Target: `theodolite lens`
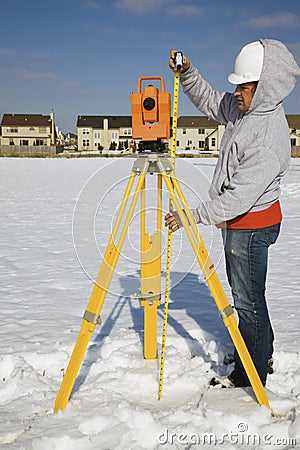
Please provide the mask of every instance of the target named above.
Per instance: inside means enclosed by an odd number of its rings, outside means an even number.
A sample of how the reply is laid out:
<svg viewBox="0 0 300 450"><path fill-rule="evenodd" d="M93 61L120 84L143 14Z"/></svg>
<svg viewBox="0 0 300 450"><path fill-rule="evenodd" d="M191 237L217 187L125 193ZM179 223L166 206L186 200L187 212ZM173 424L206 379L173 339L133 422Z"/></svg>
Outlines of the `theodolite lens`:
<svg viewBox="0 0 300 450"><path fill-rule="evenodd" d="M155 100L153 98L149 97L148 97L143 101L143 105L144 109L148 110L148 111L152 110L155 106Z"/></svg>

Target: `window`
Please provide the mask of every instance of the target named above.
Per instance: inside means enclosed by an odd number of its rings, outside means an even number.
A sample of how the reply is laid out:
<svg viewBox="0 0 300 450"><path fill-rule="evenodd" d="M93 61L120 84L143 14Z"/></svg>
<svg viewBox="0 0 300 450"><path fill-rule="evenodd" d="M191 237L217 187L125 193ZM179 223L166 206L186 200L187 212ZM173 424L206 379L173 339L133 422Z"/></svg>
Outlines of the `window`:
<svg viewBox="0 0 300 450"><path fill-rule="evenodd" d="M198 130L198 134L205 134L205 129L203 128L199 128Z"/></svg>
<svg viewBox="0 0 300 450"><path fill-rule="evenodd" d="M82 133L85 134L89 134L90 133L90 129L88 128L83 128Z"/></svg>
<svg viewBox="0 0 300 450"><path fill-rule="evenodd" d="M95 132L94 135L95 140L96 139L100 139L100 132Z"/></svg>
<svg viewBox="0 0 300 450"><path fill-rule="evenodd" d="M28 146L29 145L29 141L27 140L20 140L20 145L23 146L21 145L25 146Z"/></svg>
<svg viewBox="0 0 300 450"><path fill-rule="evenodd" d="M45 134L46 132L46 127L39 127L39 133L41 134Z"/></svg>
<svg viewBox="0 0 300 450"><path fill-rule="evenodd" d="M186 134L186 129L183 129L182 132L184 134Z"/></svg>
<svg viewBox="0 0 300 450"><path fill-rule="evenodd" d="M82 143L83 147L89 147L90 143L90 140L88 139L83 139Z"/></svg>
<svg viewBox="0 0 300 450"><path fill-rule="evenodd" d="M7 127L6 131L9 133L16 133L18 132L18 128L16 127Z"/></svg>
<svg viewBox="0 0 300 450"><path fill-rule="evenodd" d="M216 138L212 138L211 141L211 146L214 147L216 146Z"/></svg>
<svg viewBox="0 0 300 450"><path fill-rule="evenodd" d="M118 132L112 132L111 135L112 139L118 139Z"/></svg>
<svg viewBox="0 0 300 450"><path fill-rule="evenodd" d="M132 130L130 129L124 129L124 135L132 136L130 135L132 135Z"/></svg>
<svg viewBox="0 0 300 450"><path fill-rule="evenodd" d="M293 138L291 140L291 146L296 146L296 140L297 139Z"/></svg>
<svg viewBox="0 0 300 450"><path fill-rule="evenodd" d="M47 145L46 144L46 140L40 139L36 139L35 144L37 146Z"/></svg>
<svg viewBox="0 0 300 450"><path fill-rule="evenodd" d="M205 146L205 141L199 141L199 149L203 149Z"/></svg>
<svg viewBox="0 0 300 450"><path fill-rule="evenodd" d="M12 139L10 139L9 145L14 145L14 140Z"/></svg>

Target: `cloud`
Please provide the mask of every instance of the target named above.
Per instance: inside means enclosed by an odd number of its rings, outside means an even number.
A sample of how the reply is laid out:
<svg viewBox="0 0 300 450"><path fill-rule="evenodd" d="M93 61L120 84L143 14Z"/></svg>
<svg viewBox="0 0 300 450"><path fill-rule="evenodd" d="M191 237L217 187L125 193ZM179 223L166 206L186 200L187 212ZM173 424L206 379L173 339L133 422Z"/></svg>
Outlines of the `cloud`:
<svg viewBox="0 0 300 450"><path fill-rule="evenodd" d="M101 31L106 35L111 36L118 33L118 28L111 25L107 25L103 27L102 26Z"/></svg>
<svg viewBox="0 0 300 450"><path fill-rule="evenodd" d="M291 12L277 12L272 14L268 15L259 16L255 17L247 22L247 24L255 28L264 28L285 27L295 27L299 26L300 21L300 17L296 14Z"/></svg>
<svg viewBox="0 0 300 450"><path fill-rule="evenodd" d="M84 31L89 32L93 32L98 31L99 27L99 26L94 23L90 22L86 22L84 23L83 23L82 27Z"/></svg>
<svg viewBox="0 0 300 450"><path fill-rule="evenodd" d="M17 67L13 68L13 73L18 76L22 78L33 80L42 79L51 79L56 78L54 74L50 72L42 72L32 71L25 68L24 68Z"/></svg>
<svg viewBox="0 0 300 450"><path fill-rule="evenodd" d="M31 59L35 60L50 61L48 60L52 59L52 55L50 53L42 52L32 52L25 55L27 56Z"/></svg>
<svg viewBox="0 0 300 450"><path fill-rule="evenodd" d="M75 88L79 87L79 83L78 81L66 80L62 82L63 85L68 88Z"/></svg>
<svg viewBox="0 0 300 450"><path fill-rule="evenodd" d="M172 4L172 0L120 0L117 2L117 6L122 9L135 13L140 14L152 13L170 6Z"/></svg>
<svg viewBox="0 0 300 450"><path fill-rule="evenodd" d="M50 63L53 58L53 57L50 53L42 52L31 52L25 54L24 57L27 62L29 61L30 64L38 67L45 67L49 66Z"/></svg>
<svg viewBox="0 0 300 450"><path fill-rule="evenodd" d="M0 47L0 56L6 57L15 56L17 52L14 49L6 47Z"/></svg>
<svg viewBox="0 0 300 450"><path fill-rule="evenodd" d="M95 0L85 0L82 5L83 9L94 11L98 11L102 9L102 5L99 1Z"/></svg>
<svg viewBox="0 0 300 450"><path fill-rule="evenodd" d="M171 16L190 17L198 16L203 14L203 9L197 6L193 5L177 5L179 6L175 6L168 11Z"/></svg>
<svg viewBox="0 0 300 450"><path fill-rule="evenodd" d="M195 5L185 4L183 5L181 1L177 0L117 0L117 6L121 9L137 14L144 14L155 13L163 11L167 14L173 17L192 17L197 16L203 13L203 9Z"/></svg>

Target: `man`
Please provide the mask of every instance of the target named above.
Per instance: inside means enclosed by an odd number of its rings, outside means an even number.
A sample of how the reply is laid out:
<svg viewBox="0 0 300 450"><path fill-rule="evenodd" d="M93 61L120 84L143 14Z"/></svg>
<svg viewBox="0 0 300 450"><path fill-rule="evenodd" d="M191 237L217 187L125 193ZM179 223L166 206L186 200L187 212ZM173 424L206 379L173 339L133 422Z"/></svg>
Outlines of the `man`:
<svg viewBox="0 0 300 450"><path fill-rule="evenodd" d="M197 224L212 225L222 228L227 275L239 320L239 328L263 384L267 383L268 361L272 358L274 337L265 296L268 254L268 247L275 242L279 234L282 217L279 200L281 179L288 169L291 154L289 130L282 104L283 99L292 91L300 74L300 70L292 55L282 43L275 40L266 39L250 43L242 48L235 61L234 72L229 75L228 80L237 86L234 93L218 93L201 76L189 60L185 57L180 77L184 92L198 109L210 117L226 125L218 159L209 192L210 200L191 210ZM213 384L221 383L225 387L241 387L251 385L235 350L234 356L235 368L228 378L221 380L213 379ZM177 212L166 214L165 223L172 231L178 230L182 225ZM170 67L174 71L174 50L171 50Z"/></svg>

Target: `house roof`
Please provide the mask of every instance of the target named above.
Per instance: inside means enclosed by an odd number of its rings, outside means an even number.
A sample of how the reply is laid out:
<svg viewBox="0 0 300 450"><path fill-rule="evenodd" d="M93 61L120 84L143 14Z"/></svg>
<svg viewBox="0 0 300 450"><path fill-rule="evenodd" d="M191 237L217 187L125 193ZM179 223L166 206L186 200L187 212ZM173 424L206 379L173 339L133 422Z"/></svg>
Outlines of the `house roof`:
<svg viewBox="0 0 300 450"><path fill-rule="evenodd" d="M51 123L51 119L50 115L32 114L17 114L11 113L13 114L4 114L1 123L2 126L49 126Z"/></svg>
<svg viewBox="0 0 300 450"><path fill-rule="evenodd" d="M180 116L178 119L178 127L185 128L217 128L219 124L220 123L206 116Z"/></svg>
<svg viewBox="0 0 300 450"><path fill-rule="evenodd" d="M300 114L295 114L293 115L286 115L287 120L289 127L290 128L294 128L298 130L300 129Z"/></svg>
<svg viewBox="0 0 300 450"><path fill-rule="evenodd" d="M103 129L103 120L108 118L108 128L112 129L117 128L115 129L126 127L131 127L132 123L131 116L86 116L80 115L77 119L77 127L87 127Z"/></svg>
<svg viewBox="0 0 300 450"><path fill-rule="evenodd" d="M77 127L87 127L103 129L103 119L108 119L108 127L111 128L131 127L132 123L131 116L88 116L80 115L77 119ZM182 116L178 118L178 127L195 128L217 128L219 122L216 121L205 116Z"/></svg>

